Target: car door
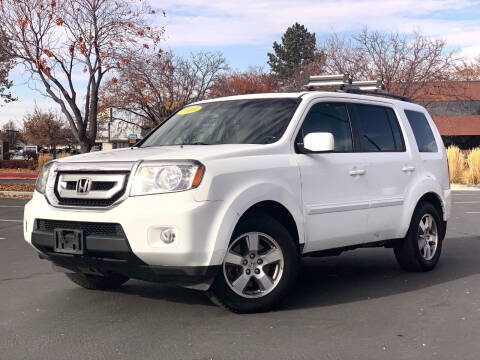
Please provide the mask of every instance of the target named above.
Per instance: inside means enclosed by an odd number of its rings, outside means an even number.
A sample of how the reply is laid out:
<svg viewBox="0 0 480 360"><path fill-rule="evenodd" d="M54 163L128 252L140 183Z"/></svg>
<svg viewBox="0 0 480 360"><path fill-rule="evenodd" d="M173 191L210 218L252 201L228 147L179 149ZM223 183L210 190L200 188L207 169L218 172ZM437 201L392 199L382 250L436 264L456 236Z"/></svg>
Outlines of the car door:
<svg viewBox="0 0 480 360"><path fill-rule="evenodd" d="M410 151L407 151L402 131L394 108L388 105L366 104L349 104L349 112L358 131L360 152L368 165L368 172L365 177L368 184L368 194L370 205L368 216L368 226L370 233L370 238L366 240L371 242L395 238L400 235L401 228L399 219L403 217L403 208L407 189L415 174L415 164Z"/></svg>
<svg viewBox="0 0 480 360"><path fill-rule="evenodd" d="M346 104L338 102L318 102L311 105L296 138L296 143L303 144L303 137L312 132L329 132L333 134L334 140L334 151L330 153L316 153L304 154L297 150L295 156L300 169L307 241L304 251L308 252L357 244L366 241L368 208L369 204L368 200L366 176L368 172L366 161L363 154L355 152L355 147L350 120L347 110Z"/></svg>

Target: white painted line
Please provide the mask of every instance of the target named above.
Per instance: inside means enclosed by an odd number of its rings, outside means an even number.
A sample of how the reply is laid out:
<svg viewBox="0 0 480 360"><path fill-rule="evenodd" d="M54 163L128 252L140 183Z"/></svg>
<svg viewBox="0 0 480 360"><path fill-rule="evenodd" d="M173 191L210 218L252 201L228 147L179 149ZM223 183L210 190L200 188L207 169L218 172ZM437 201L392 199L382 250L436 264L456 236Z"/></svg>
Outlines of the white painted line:
<svg viewBox="0 0 480 360"><path fill-rule="evenodd" d="M14 206L4 205L0 205L0 208L22 208L25 206Z"/></svg>
<svg viewBox="0 0 480 360"><path fill-rule="evenodd" d="M23 220L16 220L4 219L0 219L0 221L5 222L23 222Z"/></svg>
<svg viewBox="0 0 480 360"><path fill-rule="evenodd" d="M480 211L472 211L470 212L464 212L467 214L480 214Z"/></svg>
<svg viewBox="0 0 480 360"><path fill-rule="evenodd" d="M0 237L0 240L7 240L4 238Z"/></svg>

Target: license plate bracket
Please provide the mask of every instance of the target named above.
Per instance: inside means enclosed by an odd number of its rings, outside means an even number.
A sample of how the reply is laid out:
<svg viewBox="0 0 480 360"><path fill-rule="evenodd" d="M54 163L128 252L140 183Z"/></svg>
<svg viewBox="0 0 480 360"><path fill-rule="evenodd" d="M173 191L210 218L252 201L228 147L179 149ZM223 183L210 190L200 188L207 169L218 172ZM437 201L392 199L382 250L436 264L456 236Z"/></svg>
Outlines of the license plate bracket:
<svg viewBox="0 0 480 360"><path fill-rule="evenodd" d="M54 229L54 252L64 253L71 254L75 254L79 255L84 254L84 235L82 230L74 229Z"/></svg>

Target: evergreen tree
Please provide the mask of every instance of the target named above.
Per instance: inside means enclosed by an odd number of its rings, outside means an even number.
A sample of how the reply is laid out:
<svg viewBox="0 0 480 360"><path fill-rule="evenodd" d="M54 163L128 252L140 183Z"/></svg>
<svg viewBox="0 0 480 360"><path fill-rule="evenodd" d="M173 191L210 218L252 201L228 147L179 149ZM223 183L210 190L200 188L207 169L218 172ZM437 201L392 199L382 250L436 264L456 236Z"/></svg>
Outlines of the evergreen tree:
<svg viewBox="0 0 480 360"><path fill-rule="evenodd" d="M316 46L316 37L314 33L310 33L305 26L296 23L288 28L282 37L281 44L274 42L273 47L274 53L268 53L269 58L268 63L273 73L282 81L292 78L301 72L306 66L314 61L317 57Z"/></svg>

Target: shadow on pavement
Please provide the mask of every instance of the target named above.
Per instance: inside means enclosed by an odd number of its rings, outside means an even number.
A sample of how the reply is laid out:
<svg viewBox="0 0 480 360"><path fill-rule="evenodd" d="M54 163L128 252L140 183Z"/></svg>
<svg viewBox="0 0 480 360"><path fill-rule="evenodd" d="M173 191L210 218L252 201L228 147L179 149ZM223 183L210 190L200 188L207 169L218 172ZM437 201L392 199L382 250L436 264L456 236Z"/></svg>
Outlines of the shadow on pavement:
<svg viewBox="0 0 480 360"><path fill-rule="evenodd" d="M477 259L480 252L480 241L476 238L466 237L460 238L449 238L448 243L437 268L430 272L420 273L408 273L401 270L397 264L391 249L364 249L346 253L338 257L318 258L306 258L302 260L301 272L295 289L279 308L280 311L314 307L328 306L377 298L405 293L445 283L472 275L480 273L480 263ZM118 292L148 298L183 304L212 305L204 293L199 291L177 287L134 281L128 283ZM468 241L469 247L464 246L463 241Z"/></svg>

